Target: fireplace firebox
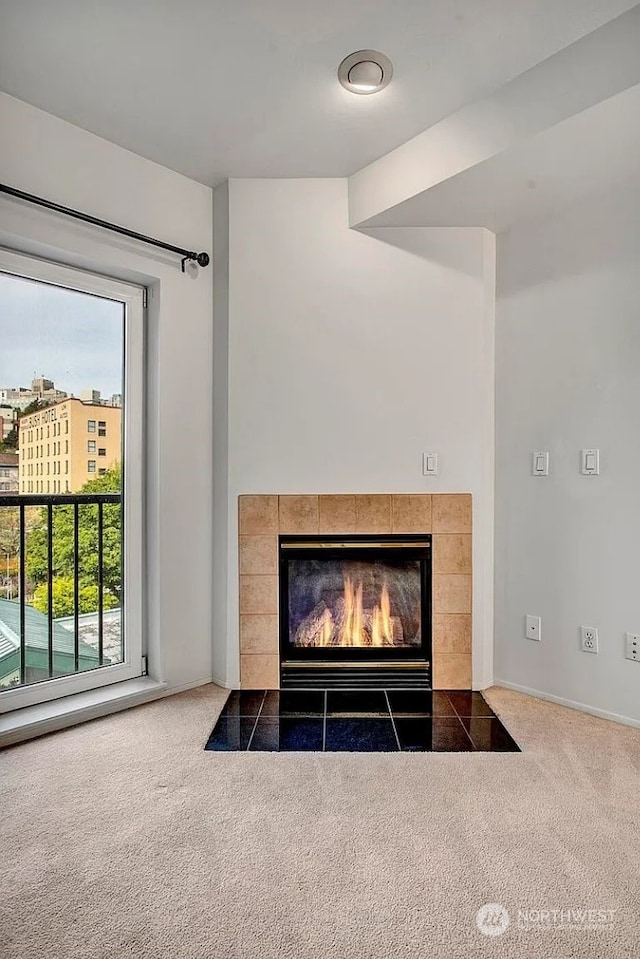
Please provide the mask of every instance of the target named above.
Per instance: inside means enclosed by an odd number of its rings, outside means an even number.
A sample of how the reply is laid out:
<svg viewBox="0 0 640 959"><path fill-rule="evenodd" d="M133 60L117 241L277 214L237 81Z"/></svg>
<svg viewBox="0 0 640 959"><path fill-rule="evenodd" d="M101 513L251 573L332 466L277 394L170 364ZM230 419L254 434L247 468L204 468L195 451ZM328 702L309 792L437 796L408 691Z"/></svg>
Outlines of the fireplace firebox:
<svg viewBox="0 0 640 959"><path fill-rule="evenodd" d="M431 535L279 536L280 627L281 687L349 687L430 686L431 640Z"/></svg>

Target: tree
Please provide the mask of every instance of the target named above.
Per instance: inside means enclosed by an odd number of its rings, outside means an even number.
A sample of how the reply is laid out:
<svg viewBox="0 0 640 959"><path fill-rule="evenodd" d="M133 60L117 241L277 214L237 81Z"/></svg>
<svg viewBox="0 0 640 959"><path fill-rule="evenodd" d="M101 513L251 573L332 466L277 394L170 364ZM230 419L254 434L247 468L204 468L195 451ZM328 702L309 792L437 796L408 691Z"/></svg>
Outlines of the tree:
<svg viewBox="0 0 640 959"><path fill-rule="evenodd" d="M51 405L55 401L47 401L36 398L26 406L22 412L21 416L25 416L34 413Z"/></svg>
<svg viewBox="0 0 640 959"><path fill-rule="evenodd" d="M74 581L72 577L59 576L54 579L52 586L52 602L54 619L74 615ZM99 607L99 593L98 586L94 584L79 585L78 596L79 613L86 613L95 612ZM32 605L43 613L48 613L49 602L48 591L48 584L44 583L36 588L32 601ZM111 593L105 592L103 596L103 606L104 610L114 608L119 605L118 601Z"/></svg>
<svg viewBox="0 0 640 959"><path fill-rule="evenodd" d="M0 442L0 452L13 452L17 450L18 446L18 430L17 425L14 425L4 440Z"/></svg>
<svg viewBox="0 0 640 959"><path fill-rule="evenodd" d="M74 506L53 505L53 550L52 563L54 616L72 614L73 609L74 547ZM98 538L98 505L81 504L79 508L78 528L79 583L81 593L80 612L89 612L98 609L97 595L99 571ZM122 578L122 513L120 504L104 504L103 509L103 553L102 572L104 591L103 596L104 608L112 608L121 604ZM34 604L41 610L46 611L48 602L48 555L47 508L41 510L39 523L28 535L26 545L26 570L35 587ZM119 492L121 487L121 468L116 462L105 474L85 483L79 494ZM59 611L69 609L69 595L71 599L70 613Z"/></svg>

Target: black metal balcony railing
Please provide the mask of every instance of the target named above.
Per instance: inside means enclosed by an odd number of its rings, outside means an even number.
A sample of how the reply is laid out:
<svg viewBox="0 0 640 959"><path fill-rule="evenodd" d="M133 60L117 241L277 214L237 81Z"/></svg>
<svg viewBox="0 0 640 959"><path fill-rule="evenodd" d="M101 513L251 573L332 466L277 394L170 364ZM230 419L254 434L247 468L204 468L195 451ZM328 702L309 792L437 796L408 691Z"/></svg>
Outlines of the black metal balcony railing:
<svg viewBox="0 0 640 959"><path fill-rule="evenodd" d="M27 675L28 620L34 609L27 604L28 579L26 558L29 538L36 527L45 538L46 574L44 581L47 599L46 641L41 662L37 672L40 679L52 678L59 675L76 673L88 668L106 665L104 646L104 607L105 585L104 579L105 523L105 507L122 505L122 495L118 493L104 493L86 494L43 494L3 494L0 498L0 530L6 510L13 510L18 519L16 534L16 554L19 558L18 581L19 635L19 685L39 680ZM64 507L71 514L72 526L73 630L72 668L56 668L54 597L54 511ZM97 547L97 649L94 662L87 660L86 647L80 637L80 592L82 555L80 539L81 535L80 510L86 507L97 507L95 538L92 531L90 548L92 553L94 541ZM28 530L27 515L35 507L40 509L38 521ZM119 509L119 525L120 536L122 530L121 513ZM117 556L121 557L120 543Z"/></svg>

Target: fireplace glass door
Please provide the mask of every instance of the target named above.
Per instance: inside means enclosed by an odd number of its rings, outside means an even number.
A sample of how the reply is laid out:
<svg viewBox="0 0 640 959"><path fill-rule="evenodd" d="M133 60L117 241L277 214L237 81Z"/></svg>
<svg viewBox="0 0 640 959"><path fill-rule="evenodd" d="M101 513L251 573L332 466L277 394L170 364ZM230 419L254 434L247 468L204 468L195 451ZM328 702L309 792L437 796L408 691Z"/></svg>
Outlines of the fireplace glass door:
<svg viewBox="0 0 640 959"><path fill-rule="evenodd" d="M333 662L408 660L425 661L429 658L431 630L430 598L431 594L431 536L392 536L308 537L280 536L280 623L282 660L288 662L315 660Z"/></svg>

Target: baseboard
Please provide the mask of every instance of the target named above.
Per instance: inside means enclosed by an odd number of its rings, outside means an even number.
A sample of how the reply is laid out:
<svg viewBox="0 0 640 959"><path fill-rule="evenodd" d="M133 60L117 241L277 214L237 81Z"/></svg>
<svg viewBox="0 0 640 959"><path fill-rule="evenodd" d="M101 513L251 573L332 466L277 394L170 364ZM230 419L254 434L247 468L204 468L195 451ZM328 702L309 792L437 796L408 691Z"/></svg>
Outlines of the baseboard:
<svg viewBox="0 0 640 959"><path fill-rule="evenodd" d="M208 675L208 677L200 679L183 684L168 686L165 687L164 695L165 697L188 691L188 690L215 683L218 685L222 685L213 677Z"/></svg>
<svg viewBox="0 0 640 959"><path fill-rule="evenodd" d="M640 728L640 721L611 712L560 697L538 690L496 678L493 685L522 693L529 696L556 704L600 718L636 728Z"/></svg>

